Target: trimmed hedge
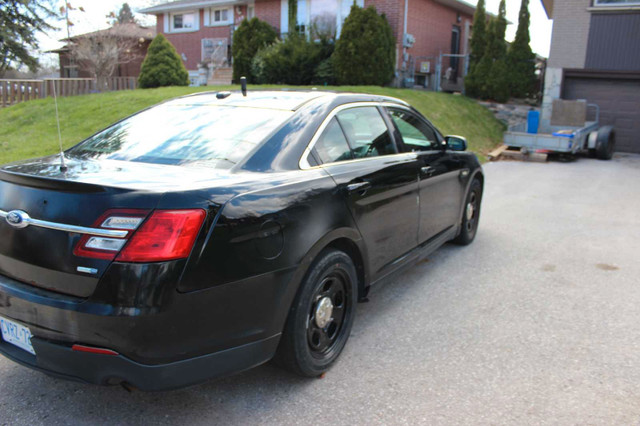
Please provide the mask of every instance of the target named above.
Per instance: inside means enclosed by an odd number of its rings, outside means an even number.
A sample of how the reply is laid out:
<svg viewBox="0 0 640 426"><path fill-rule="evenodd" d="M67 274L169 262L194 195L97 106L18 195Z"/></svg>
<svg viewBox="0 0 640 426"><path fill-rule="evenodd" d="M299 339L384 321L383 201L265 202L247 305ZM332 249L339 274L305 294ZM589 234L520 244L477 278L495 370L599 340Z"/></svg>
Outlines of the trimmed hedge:
<svg viewBox="0 0 640 426"><path fill-rule="evenodd" d="M189 85L189 75L180 57L174 47L162 34L158 34L150 44L148 50L147 54L142 64L138 82L139 88L150 88L170 86L185 86Z"/></svg>
<svg viewBox="0 0 640 426"><path fill-rule="evenodd" d="M277 38L277 33L269 24L254 17L253 19L243 21L233 35L233 45L232 49L233 61L233 80L238 82L242 76L246 76L249 83L255 83L256 79L251 67L253 59L259 50L273 43Z"/></svg>
<svg viewBox="0 0 640 426"><path fill-rule="evenodd" d="M333 44L326 39L319 42L310 42L303 36L295 33L290 35L283 41L278 41L273 44L262 49L257 53L252 62L252 73L258 84L287 84L294 85L329 84L333 83L331 64L328 60L333 51Z"/></svg>

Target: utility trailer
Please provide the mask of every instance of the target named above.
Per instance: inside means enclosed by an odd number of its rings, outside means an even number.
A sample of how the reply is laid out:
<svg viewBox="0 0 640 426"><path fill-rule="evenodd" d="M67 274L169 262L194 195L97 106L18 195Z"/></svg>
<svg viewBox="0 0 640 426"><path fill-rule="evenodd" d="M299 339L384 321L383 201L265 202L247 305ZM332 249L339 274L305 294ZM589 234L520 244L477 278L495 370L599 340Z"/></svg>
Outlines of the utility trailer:
<svg viewBox="0 0 640 426"><path fill-rule="evenodd" d="M611 159L615 148L615 132L612 126L599 126L599 107L595 104L586 104L585 113L586 119L586 108L592 108L596 121L584 121L584 125L576 125L575 121L566 125L558 124L557 119L552 126L552 120L541 120L537 133L531 133L527 132L528 123L522 123L511 127L504 134L504 144L510 147L519 147L523 153L546 152L555 153L574 154L585 152L594 157L605 160ZM566 105L571 101L562 101ZM557 105L554 101L554 112Z"/></svg>

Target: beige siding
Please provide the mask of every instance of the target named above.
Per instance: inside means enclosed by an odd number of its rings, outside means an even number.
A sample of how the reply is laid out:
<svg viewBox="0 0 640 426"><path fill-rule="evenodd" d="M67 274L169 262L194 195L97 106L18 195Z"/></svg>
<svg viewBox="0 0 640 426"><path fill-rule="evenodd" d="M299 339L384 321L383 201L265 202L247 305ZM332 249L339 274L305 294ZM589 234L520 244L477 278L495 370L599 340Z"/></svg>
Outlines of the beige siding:
<svg viewBox="0 0 640 426"><path fill-rule="evenodd" d="M565 68L584 68L585 63L590 22L591 15L587 8L590 6L591 0L564 0L554 2L553 11L553 28L550 54L548 64L549 67ZM534 33L531 37L535 37Z"/></svg>

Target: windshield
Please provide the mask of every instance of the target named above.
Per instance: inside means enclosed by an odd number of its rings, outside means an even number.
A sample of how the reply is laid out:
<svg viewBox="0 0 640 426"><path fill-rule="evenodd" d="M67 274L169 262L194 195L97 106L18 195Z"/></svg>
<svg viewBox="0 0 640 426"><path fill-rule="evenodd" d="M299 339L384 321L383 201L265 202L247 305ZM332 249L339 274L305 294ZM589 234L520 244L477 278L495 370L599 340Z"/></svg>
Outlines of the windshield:
<svg viewBox="0 0 640 426"><path fill-rule="evenodd" d="M292 115L293 111L227 106L195 105L174 105L168 104L154 107L124 120L95 135L68 151L67 155L83 158L107 159L162 164L181 165L204 165L217 168L230 168L240 161L258 144Z"/></svg>

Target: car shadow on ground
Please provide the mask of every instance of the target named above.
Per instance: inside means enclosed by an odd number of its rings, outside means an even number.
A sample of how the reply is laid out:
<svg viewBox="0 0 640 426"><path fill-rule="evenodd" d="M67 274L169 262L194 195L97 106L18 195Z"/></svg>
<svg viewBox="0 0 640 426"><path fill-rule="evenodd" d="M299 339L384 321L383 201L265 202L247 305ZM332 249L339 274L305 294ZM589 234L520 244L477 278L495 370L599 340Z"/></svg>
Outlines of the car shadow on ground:
<svg viewBox="0 0 640 426"><path fill-rule="evenodd" d="M5 378L0 385L0 391L13 395L12 416L8 424L21 423L20 410L35 410L39 414L30 423L47 422L54 419L63 423L105 423L171 423L187 417L191 418L206 414L206 422L218 420L223 421L242 420L249 410L252 416L268 423L269 413L280 412L292 403L303 403L312 399L315 392L322 392L336 384L341 374L349 374L357 364L358 349L354 340L372 341L376 339L375 331L378 326L384 326L384 316L400 314L405 308L402 304L412 297L412 293L428 291L433 284L423 278L438 269L448 267L446 259L455 256L460 247L447 244L426 259L397 273L374 288L369 297L369 302L358 304L356 320L349 343L337 363L323 379L302 378L289 373L269 363L231 377L209 380L201 384L172 391L148 393L136 390L129 391L120 386L104 387L66 381L47 376L23 367L13 365L3 374Z"/></svg>

